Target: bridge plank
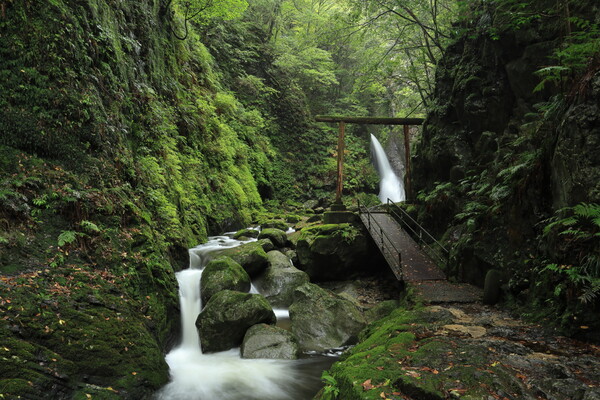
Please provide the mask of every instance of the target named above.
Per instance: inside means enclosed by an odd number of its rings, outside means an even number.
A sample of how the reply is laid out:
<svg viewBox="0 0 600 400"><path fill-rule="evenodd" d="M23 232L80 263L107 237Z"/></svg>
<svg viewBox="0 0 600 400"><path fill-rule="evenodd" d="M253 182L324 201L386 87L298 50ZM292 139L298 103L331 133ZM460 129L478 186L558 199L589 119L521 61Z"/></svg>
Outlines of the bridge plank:
<svg viewBox="0 0 600 400"><path fill-rule="evenodd" d="M390 253L389 249L384 249L382 253L395 274L397 278L409 282L435 280L445 280L446 278L444 274L436 265L429 256L424 253L419 246L400 226L388 213L370 213L371 217L377 224L371 223L371 229L369 229L369 223L367 214L361 212L361 219L369 231L372 237L381 250L382 235L380 231L380 227L384 230L385 234L389 239L401 253L401 262L398 261L398 256Z"/></svg>

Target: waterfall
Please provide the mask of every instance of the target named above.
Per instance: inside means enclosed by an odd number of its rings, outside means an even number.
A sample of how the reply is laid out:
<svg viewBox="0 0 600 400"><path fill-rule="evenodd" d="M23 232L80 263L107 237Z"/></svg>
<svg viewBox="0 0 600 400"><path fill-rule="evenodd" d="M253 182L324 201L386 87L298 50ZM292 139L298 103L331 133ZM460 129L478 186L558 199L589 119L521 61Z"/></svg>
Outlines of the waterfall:
<svg viewBox="0 0 600 400"><path fill-rule="evenodd" d="M392 169L388 159L380 143L375 136L371 134L371 147L372 155L374 159L376 168L380 177L380 189L379 198L384 204L389 199L394 202L400 202L405 201L405 195L404 184L397 176Z"/></svg>
<svg viewBox="0 0 600 400"><path fill-rule="evenodd" d="M195 323L201 310L200 289L200 282L202 271L211 257L210 253L218 249L236 246L243 243L225 236L209 237L209 242L189 250L191 267L176 274L179 285L180 302L182 323L182 343L165 356L170 369L171 381L154 396L160 400L292 400L312 398L318 389L310 389L307 393L303 393L309 380L319 381L318 377L307 376L300 370L308 364L300 360L295 361L258 359L241 359L239 348L224 352L211 354L203 354L200 345L200 339ZM277 318L289 318L289 312L285 310L275 310Z"/></svg>

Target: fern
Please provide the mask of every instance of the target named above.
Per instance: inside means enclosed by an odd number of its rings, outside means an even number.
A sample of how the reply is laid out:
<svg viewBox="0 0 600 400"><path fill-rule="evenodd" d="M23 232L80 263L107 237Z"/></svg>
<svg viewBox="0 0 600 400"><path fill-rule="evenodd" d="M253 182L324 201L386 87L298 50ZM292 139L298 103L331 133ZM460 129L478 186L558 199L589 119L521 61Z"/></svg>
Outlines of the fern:
<svg viewBox="0 0 600 400"><path fill-rule="evenodd" d="M82 235L83 234L73 231L69 230L67 231L62 231L58 237L58 246L61 247L67 244L70 244L74 242L77 238L77 237Z"/></svg>

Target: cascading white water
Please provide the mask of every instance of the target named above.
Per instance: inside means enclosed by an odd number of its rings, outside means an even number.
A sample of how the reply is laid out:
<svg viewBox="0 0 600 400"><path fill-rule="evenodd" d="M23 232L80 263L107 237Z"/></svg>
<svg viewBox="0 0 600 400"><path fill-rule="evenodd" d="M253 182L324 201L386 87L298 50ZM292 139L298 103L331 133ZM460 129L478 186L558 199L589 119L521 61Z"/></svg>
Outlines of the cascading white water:
<svg viewBox="0 0 600 400"><path fill-rule="evenodd" d="M380 177L380 188L379 199L385 203L389 197L389 199L394 202L400 202L405 201L405 195L404 184L397 176L392 169L386 154L378 139L371 133L371 151L376 164L376 168Z"/></svg>
<svg viewBox="0 0 600 400"><path fill-rule="evenodd" d="M199 337L195 322L201 310L200 293L200 282L202 271L210 259L210 253L215 250L238 245L242 243L225 236L211 237L209 242L190 250L190 268L177 273L180 295L182 326L182 343L165 357L170 368L171 382L157 393L156 398L160 400L292 400L308 398L306 394L299 394L303 391L302 385L306 383L306 376L302 375L298 369L299 361L270 360L262 359L241 359L239 349L213 354L202 354ZM289 317L287 310L275 310L277 317Z"/></svg>

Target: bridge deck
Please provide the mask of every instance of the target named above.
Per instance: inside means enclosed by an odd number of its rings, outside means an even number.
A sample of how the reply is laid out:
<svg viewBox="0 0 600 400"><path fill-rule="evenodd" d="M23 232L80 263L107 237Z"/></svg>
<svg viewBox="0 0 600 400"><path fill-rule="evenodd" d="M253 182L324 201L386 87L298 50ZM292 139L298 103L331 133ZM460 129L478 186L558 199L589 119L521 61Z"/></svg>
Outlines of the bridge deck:
<svg viewBox="0 0 600 400"><path fill-rule="evenodd" d="M400 275L403 280L408 282L434 280L442 280L446 279L445 275L425 253L421 249L417 243L410 237L390 215L384 212L373 212L369 214L377 224L369 223L369 216L365 213L360 214L361 220L367 228L375 242L379 247L397 277ZM394 254L390 254L390 250L380 245L383 239L381 229L383 230L389 239L401 253L401 264L398 260L398 256Z"/></svg>

